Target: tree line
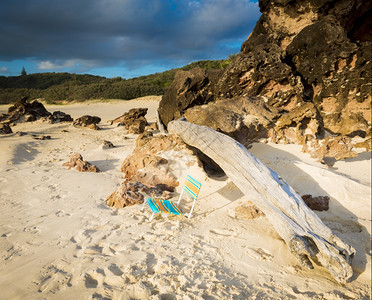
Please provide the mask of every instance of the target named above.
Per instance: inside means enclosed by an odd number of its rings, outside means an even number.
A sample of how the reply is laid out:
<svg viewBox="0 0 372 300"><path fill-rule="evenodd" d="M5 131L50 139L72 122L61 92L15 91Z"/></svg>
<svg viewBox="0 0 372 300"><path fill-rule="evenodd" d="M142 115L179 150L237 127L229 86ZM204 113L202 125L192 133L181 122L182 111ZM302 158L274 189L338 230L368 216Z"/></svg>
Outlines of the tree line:
<svg viewBox="0 0 372 300"><path fill-rule="evenodd" d="M120 77L112 78L108 78L86 74L82 75L67 73L46 73L24 74L17 76L0 76L0 104L14 103L22 97L26 96L30 99L36 99L41 98L48 103L57 103L60 101L70 101L75 100L82 101L92 99L122 99L126 100L151 95L163 95L168 87L173 81L175 74L178 70L189 70L196 67L202 68L206 70L217 69L223 69L228 65L233 57L231 56L225 60L210 60L195 62L178 69L174 69L163 72L130 79L124 79Z"/></svg>

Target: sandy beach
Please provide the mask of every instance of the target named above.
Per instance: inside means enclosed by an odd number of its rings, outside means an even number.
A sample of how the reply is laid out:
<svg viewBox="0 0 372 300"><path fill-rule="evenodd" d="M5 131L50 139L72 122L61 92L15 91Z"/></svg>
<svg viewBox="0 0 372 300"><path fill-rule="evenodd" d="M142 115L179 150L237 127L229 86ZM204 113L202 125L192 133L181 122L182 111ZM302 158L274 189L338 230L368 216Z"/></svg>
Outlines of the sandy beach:
<svg viewBox="0 0 372 300"><path fill-rule="evenodd" d="M45 105L49 112L60 110L76 118L86 114L99 116L102 120L98 131L75 127L70 123L49 124L39 121L18 124L12 128L14 133L0 136L0 299L371 299L371 152L361 152L358 157L337 162L331 167L321 164L301 151L301 146L257 143L249 150L272 169L278 173L301 195L330 196L330 210L316 213L335 234L356 249L353 265L354 277L345 285L338 284L323 267L316 265L314 270L303 269L265 216L249 220L238 216L234 209L250 200L249 195L244 195L227 177L209 178L197 164L189 167L182 161L172 160L170 172L180 180L179 193L186 174L190 174L202 183L200 195L191 220L181 216L160 216L149 222L150 210L140 211L140 205L117 209L108 207L104 201L124 180L120 170L123 160L132 153L138 135L127 134L123 127L112 126L107 121L118 117L132 108L145 107L149 108L146 118L151 123L156 121L156 112L161 97L148 97L129 101L88 102L63 105ZM62 166L74 152L80 153L84 159L98 166L102 173L81 173ZM51 135L51 140L34 140L30 134ZM101 144L105 140L112 142L116 148L105 149ZM0 113L6 113L8 106L1 105ZM17 135L16 131L28 133L22 136Z"/></svg>

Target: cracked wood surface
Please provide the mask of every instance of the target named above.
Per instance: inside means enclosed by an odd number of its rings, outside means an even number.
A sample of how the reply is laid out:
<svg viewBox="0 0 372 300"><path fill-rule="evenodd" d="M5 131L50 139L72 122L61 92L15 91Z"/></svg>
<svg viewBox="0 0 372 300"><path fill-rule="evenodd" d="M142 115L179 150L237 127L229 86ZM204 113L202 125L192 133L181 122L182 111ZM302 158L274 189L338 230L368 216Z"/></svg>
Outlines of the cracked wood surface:
<svg viewBox="0 0 372 300"><path fill-rule="evenodd" d="M250 195L251 199L265 214L291 251L299 260L302 265L311 269L314 268L310 259L323 265L339 283L346 283L353 275L351 263L356 250L336 236L304 202L300 196L275 172L265 165L242 145L230 137L205 126L196 125L181 119L168 123L168 132L177 134L188 144L199 149L213 160L224 170L226 174L244 194Z"/></svg>

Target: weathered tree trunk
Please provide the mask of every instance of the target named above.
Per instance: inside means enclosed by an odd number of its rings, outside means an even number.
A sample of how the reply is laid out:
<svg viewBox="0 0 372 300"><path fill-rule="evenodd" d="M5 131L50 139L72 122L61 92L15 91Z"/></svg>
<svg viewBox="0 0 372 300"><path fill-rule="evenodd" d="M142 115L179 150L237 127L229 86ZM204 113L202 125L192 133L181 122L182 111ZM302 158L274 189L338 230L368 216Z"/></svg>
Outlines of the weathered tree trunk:
<svg viewBox="0 0 372 300"><path fill-rule="evenodd" d="M159 133L165 134L166 132L165 128L161 120L159 115L159 111L157 109L156 113L156 117L158 129L161 132Z"/></svg>
<svg viewBox="0 0 372 300"><path fill-rule="evenodd" d="M270 169L246 149L243 145L231 138L208 127L196 125L183 120L178 120L168 123L168 132L177 134L188 144L197 148L214 160L243 193L251 196L250 200L256 204L266 215L292 252L299 260L302 265L312 269L313 267L309 257L318 262L326 268L338 282L345 283L352 277L353 273L351 265L352 258L356 250L336 236L332 232L304 202L300 196L275 172Z"/></svg>

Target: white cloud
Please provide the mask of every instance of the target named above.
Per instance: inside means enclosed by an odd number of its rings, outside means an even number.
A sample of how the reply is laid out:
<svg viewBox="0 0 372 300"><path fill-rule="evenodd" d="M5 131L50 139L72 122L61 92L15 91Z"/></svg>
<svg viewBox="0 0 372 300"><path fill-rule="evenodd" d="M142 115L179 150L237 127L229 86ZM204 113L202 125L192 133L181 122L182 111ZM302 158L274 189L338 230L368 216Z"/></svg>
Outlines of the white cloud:
<svg viewBox="0 0 372 300"><path fill-rule="evenodd" d="M38 64L38 69L43 70L61 69L65 68L69 68L74 67L76 63L75 60L58 61L54 62L47 60L49 61L42 61L39 63Z"/></svg>
<svg viewBox="0 0 372 300"><path fill-rule="evenodd" d="M0 67L0 73L9 73L10 72L8 67Z"/></svg>
<svg viewBox="0 0 372 300"><path fill-rule="evenodd" d="M67 59L69 60L58 60L54 61L48 60L39 62L38 65L38 69L41 70L53 70L70 69L74 71L77 71L82 72L89 69L100 66L100 63L96 60L73 59L72 59Z"/></svg>

